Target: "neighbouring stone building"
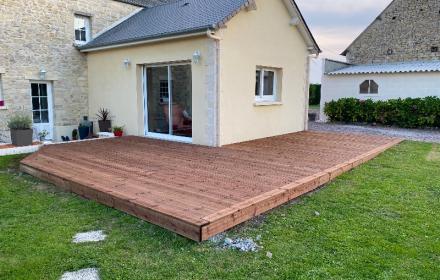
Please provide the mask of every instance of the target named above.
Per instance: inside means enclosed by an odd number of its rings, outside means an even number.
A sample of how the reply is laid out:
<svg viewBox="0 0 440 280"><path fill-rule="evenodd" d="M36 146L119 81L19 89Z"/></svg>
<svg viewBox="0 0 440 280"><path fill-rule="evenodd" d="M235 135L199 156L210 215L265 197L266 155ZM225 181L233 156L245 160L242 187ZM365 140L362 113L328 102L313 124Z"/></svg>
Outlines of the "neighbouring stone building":
<svg viewBox="0 0 440 280"><path fill-rule="evenodd" d="M3 0L0 3L0 142L8 142L10 136L7 127L7 121L12 114L21 111L28 113L32 112L35 125L34 130L36 134L44 128L50 132L49 138L59 140L62 135L70 136L73 130L78 124L82 116L88 115L88 83L86 54L82 53L77 49L77 45L84 43L106 28L138 11L144 6L156 5L166 1L152 0L122 0L118 1L110 0L31 0L27 1Z"/></svg>
<svg viewBox="0 0 440 280"><path fill-rule="evenodd" d="M375 20L343 53L347 58L348 62L354 64L362 64L425 60L440 59L440 1L436 0L394 0Z"/></svg>
<svg viewBox="0 0 440 280"><path fill-rule="evenodd" d="M347 62L340 62L329 60L325 62L322 84L321 115L321 120L327 120L323 112L326 102L347 97L378 100L413 97L440 96L440 0L393 0L390 4L342 54L347 57Z"/></svg>

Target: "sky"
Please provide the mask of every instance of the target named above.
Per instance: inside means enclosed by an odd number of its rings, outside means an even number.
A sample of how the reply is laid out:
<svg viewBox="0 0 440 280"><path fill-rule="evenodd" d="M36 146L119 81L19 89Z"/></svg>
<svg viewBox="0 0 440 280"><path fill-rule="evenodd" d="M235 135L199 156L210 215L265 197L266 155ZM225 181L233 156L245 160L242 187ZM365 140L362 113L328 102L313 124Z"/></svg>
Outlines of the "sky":
<svg viewBox="0 0 440 280"><path fill-rule="evenodd" d="M350 44L389 4L393 0L296 0L297 3L318 44L323 51L320 59L312 61L310 83L320 83L322 72L322 58L330 58L344 61L344 57L340 55Z"/></svg>

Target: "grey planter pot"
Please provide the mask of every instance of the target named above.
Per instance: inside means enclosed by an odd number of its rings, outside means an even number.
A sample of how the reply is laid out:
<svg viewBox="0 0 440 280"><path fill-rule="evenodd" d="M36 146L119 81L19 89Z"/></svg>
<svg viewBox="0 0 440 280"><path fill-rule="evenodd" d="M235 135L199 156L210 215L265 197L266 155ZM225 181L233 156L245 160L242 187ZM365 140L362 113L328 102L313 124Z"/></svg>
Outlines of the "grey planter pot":
<svg viewBox="0 0 440 280"><path fill-rule="evenodd" d="M108 120L104 121L100 120L98 121L100 132L111 132L111 128L112 128L111 124L111 120Z"/></svg>
<svg viewBox="0 0 440 280"><path fill-rule="evenodd" d="M11 136L12 144L15 146L27 146L32 145L33 135L33 130L31 129L23 130L19 130L11 129L10 134L11 132Z"/></svg>

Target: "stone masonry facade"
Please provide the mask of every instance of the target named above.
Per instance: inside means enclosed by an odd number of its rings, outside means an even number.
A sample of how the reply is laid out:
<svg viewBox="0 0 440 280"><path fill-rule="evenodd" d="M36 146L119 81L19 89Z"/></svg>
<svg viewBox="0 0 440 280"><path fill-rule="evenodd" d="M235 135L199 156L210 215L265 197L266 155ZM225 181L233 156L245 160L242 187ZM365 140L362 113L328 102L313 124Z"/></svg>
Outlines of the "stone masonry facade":
<svg viewBox="0 0 440 280"><path fill-rule="evenodd" d="M70 135L73 127L77 126L82 117L88 114L88 84L86 55L78 51L74 44L74 14L81 14L90 16L92 34L94 35L121 19L141 8L137 6L111 0L11 0L1 0L0 5L0 72L4 98L6 107L0 109L0 142L9 142L9 132L7 128L7 121L13 113L21 111L31 114L30 82L40 80L39 72L42 67L47 71L46 80L52 84L53 90L53 108L55 135L58 141L61 135Z"/></svg>
<svg viewBox="0 0 440 280"><path fill-rule="evenodd" d="M346 54L348 62L355 64L365 64L423 60L440 60L440 0L394 0L390 5L361 35L347 50Z"/></svg>

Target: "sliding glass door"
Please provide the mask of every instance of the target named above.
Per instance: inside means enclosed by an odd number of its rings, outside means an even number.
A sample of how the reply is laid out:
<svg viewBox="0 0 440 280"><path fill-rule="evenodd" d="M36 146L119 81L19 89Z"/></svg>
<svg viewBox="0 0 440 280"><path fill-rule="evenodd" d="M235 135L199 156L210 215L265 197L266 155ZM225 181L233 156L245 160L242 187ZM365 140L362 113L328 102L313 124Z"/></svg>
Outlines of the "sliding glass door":
<svg viewBox="0 0 440 280"><path fill-rule="evenodd" d="M144 67L144 87L146 135L158 138L174 140L190 141L192 137L192 83L191 64L176 64L174 65L148 66Z"/></svg>

